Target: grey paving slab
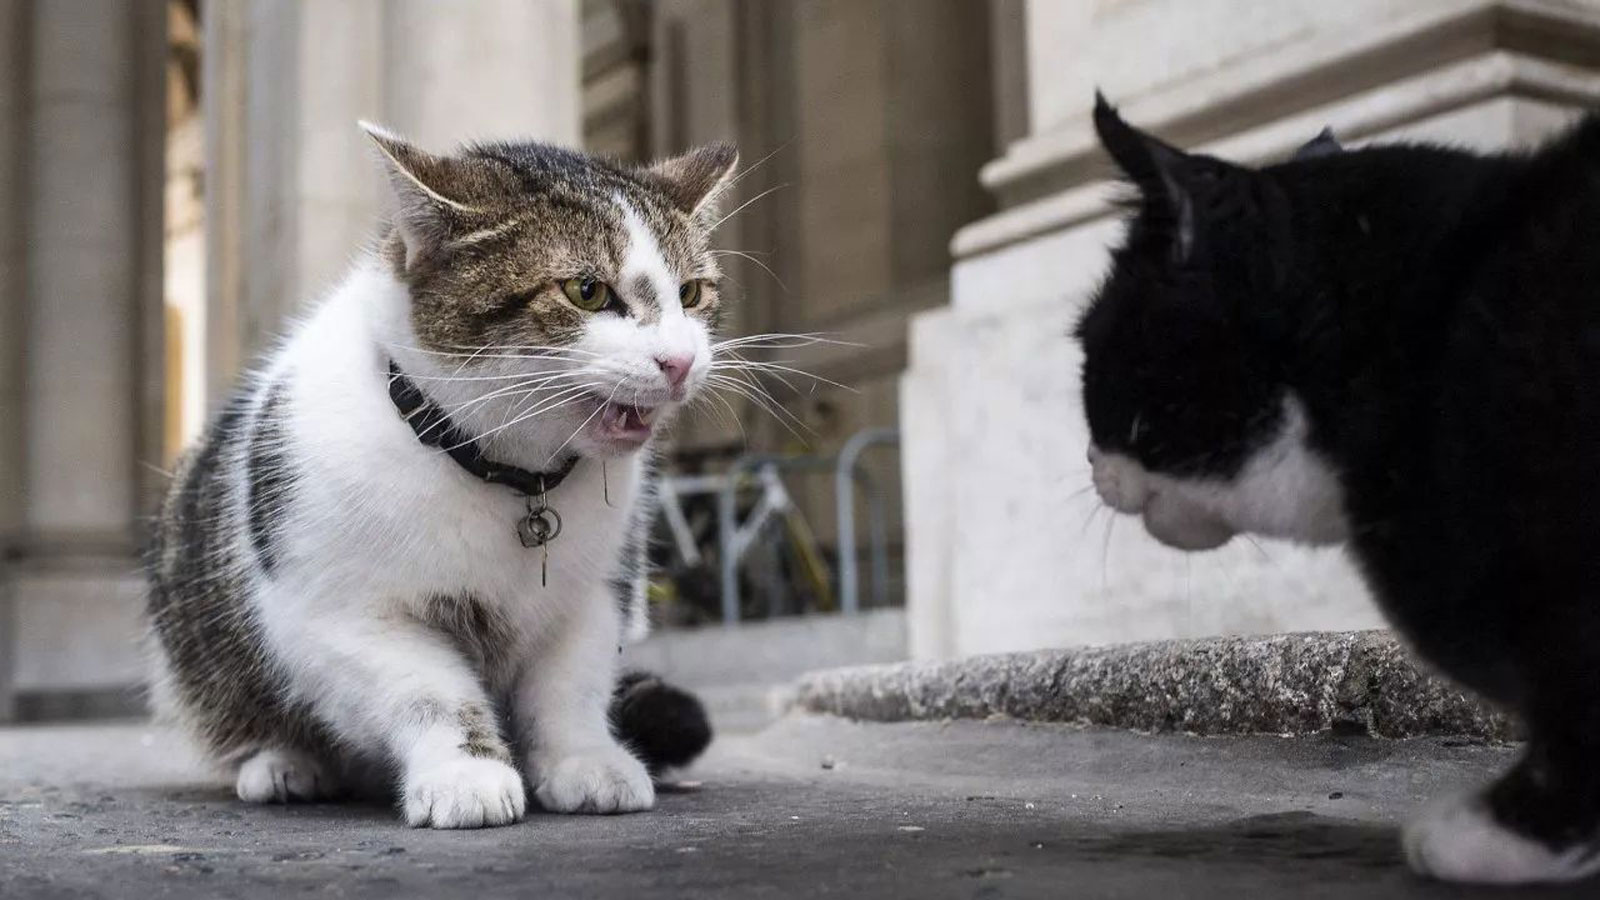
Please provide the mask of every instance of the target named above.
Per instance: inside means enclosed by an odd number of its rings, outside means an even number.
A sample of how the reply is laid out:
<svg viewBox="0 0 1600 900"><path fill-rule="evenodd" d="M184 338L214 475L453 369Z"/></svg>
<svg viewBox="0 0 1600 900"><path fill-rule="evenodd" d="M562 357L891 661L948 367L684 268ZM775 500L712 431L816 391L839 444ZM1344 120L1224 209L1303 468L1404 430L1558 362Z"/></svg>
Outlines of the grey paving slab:
<svg viewBox="0 0 1600 900"><path fill-rule="evenodd" d="M826 717L791 716L758 734L723 738L690 777L699 785L663 795L655 812L619 817L566 817L538 814L513 827L475 832L431 832L406 829L383 804L246 807L169 733L140 724L0 729L0 894L8 898L402 897L852 897L1399 898L1479 895L1415 880L1399 863L1395 825L1434 793L1484 778L1514 755L1515 747L1461 739L1380 740L1367 737L1200 737L991 721L862 724ZM1593 884L1536 896L1594 897Z"/></svg>

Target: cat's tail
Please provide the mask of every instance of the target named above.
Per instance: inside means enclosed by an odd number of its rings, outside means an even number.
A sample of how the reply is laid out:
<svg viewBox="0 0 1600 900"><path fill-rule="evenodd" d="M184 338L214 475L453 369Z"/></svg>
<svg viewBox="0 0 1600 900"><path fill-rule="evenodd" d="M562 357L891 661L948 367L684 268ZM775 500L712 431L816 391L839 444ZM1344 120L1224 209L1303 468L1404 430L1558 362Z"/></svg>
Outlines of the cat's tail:
<svg viewBox="0 0 1600 900"><path fill-rule="evenodd" d="M687 766L705 750L712 738L712 729L704 706L694 694L666 683L651 673L629 671L619 678L610 707L610 719L617 738L631 749L653 775L665 770Z"/></svg>

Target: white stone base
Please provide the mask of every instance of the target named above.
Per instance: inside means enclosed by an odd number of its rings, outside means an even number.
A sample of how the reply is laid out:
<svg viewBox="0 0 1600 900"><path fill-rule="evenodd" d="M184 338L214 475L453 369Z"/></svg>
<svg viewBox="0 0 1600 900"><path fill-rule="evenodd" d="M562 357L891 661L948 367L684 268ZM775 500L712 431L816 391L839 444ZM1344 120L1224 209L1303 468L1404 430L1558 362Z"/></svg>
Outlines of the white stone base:
<svg viewBox="0 0 1600 900"><path fill-rule="evenodd" d="M919 316L912 328L911 364L902 381L911 649L916 659L1152 639L1310 630L1359 630L1383 624L1356 573L1343 554L1240 539L1212 554L1187 555L1158 546L1133 520L1115 519L1090 490L1079 380L1081 356L1069 332L1107 267L1107 246L1119 238L1120 226L1110 213L1110 185L1091 182L1025 203L964 229L956 238L951 307ZM1205 147L1223 157L1251 160L1279 157L1329 123L1341 137L1427 139L1489 149L1525 144L1573 118L1582 100L1600 97L1600 73L1491 51L1232 134Z"/></svg>
<svg viewBox="0 0 1600 900"><path fill-rule="evenodd" d="M18 572L10 587L13 604L11 622L15 625L13 687L19 693L91 692L131 688L143 681L144 669L139 644L141 633L140 614L144 601L144 582L130 559L127 572Z"/></svg>

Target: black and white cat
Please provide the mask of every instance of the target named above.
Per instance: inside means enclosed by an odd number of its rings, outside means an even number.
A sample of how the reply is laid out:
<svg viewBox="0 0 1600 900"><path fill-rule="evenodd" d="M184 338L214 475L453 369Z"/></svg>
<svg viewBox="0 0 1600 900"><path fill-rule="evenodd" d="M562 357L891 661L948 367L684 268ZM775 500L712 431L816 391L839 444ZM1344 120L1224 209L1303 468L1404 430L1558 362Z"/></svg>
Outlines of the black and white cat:
<svg viewBox="0 0 1600 900"><path fill-rule="evenodd" d="M1600 118L1591 116L1535 153L1488 156L1431 146L1382 146L1342 153L1325 137L1286 163L1253 169L1181 151L1129 126L1099 97L1094 118L1103 146L1138 190L1137 204L1111 272L1078 327L1094 484L1107 505L1142 518L1150 535L1173 547L1199 551L1246 532L1318 544L1346 542L1389 618L1422 656L1464 685L1521 713L1531 736L1521 761L1487 789L1437 804L1405 830L1406 854L1416 871L1450 881L1513 883L1574 880L1600 871Z"/></svg>
<svg viewBox="0 0 1600 900"><path fill-rule="evenodd" d="M240 388L181 465L159 517L149 559L149 615L156 665L155 700L189 726L216 758L237 768L237 795L258 802L328 797L353 783L392 785L407 823L438 828L501 825L525 813L527 788L551 811L608 813L647 809L655 802L650 767L684 764L704 748L710 733L698 701L651 678L617 678L618 646L643 626L642 528L649 520L649 448L667 421L715 377L713 332L723 304L709 233L737 154L720 144L651 167L633 168L536 143L493 143L436 156L372 127L395 198L395 225Z"/></svg>

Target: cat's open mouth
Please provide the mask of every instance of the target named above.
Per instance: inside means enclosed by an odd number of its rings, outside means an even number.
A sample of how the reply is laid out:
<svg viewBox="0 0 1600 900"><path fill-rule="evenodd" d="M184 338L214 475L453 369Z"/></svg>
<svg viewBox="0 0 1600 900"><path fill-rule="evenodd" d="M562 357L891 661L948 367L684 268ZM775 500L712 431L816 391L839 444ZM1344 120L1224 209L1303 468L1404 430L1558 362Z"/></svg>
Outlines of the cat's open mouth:
<svg viewBox="0 0 1600 900"><path fill-rule="evenodd" d="M599 414L592 419L590 427L595 437L606 441L641 445L651 437L660 408L604 401L600 407Z"/></svg>

